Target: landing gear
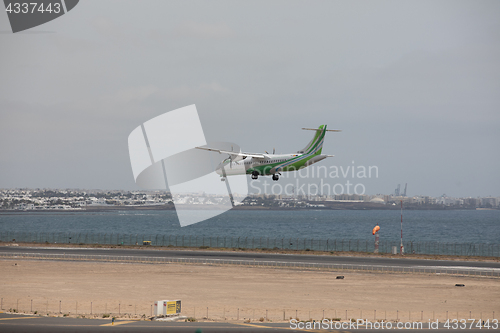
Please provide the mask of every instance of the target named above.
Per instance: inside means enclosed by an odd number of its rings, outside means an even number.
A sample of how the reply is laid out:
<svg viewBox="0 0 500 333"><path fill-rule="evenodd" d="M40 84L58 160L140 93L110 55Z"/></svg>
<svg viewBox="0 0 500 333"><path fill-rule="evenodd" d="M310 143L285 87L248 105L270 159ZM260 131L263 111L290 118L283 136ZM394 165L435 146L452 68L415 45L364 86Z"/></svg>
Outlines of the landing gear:
<svg viewBox="0 0 500 333"><path fill-rule="evenodd" d="M278 181L279 179L279 175L277 174L273 174L272 177L273 182L274 181Z"/></svg>
<svg viewBox="0 0 500 333"><path fill-rule="evenodd" d="M252 174L251 178L254 180L258 179L258 175L259 175L258 171L253 171Z"/></svg>
<svg viewBox="0 0 500 333"><path fill-rule="evenodd" d="M227 179L225 177L221 177L221 181L223 182Z"/></svg>

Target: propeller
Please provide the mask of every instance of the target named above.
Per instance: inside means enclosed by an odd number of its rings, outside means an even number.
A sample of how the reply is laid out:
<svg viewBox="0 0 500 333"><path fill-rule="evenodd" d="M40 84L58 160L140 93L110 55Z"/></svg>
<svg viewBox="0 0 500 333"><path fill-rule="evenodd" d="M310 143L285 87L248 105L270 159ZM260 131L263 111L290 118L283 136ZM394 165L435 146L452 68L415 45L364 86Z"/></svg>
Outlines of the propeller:
<svg viewBox="0 0 500 333"><path fill-rule="evenodd" d="M241 152L241 148L239 149L239 153L233 153L234 151L233 146L231 146L231 151L229 152L226 151L227 155L228 153L228 158L223 161L225 161L229 160L230 168L232 168L232 166L233 162L237 162L245 158L246 158L246 156L242 158Z"/></svg>
<svg viewBox="0 0 500 333"><path fill-rule="evenodd" d="M232 169L233 156L232 158L233 155L229 155L230 163L230 168ZM233 145L231 145L231 152L233 152Z"/></svg>
<svg viewBox="0 0 500 333"><path fill-rule="evenodd" d="M273 156L275 153L275 148L273 148ZM265 152L268 154L269 154L266 150Z"/></svg>

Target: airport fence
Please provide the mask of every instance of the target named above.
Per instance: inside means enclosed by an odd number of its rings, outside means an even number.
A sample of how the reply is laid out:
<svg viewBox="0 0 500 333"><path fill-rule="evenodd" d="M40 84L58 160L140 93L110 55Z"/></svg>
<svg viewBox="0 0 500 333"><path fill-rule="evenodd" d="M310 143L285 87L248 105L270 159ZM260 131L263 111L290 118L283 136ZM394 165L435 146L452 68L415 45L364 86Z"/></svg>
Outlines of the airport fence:
<svg viewBox="0 0 500 333"><path fill-rule="evenodd" d="M225 248L258 249L279 249L309 251L308 250L334 252L375 252L375 241L356 239L330 239L263 237L212 237L185 235L144 234L100 233L73 233L51 232L17 232L5 231L0 233L0 241L5 242L48 243L70 244L133 245L141 245L145 242L150 242L150 246ZM428 242L407 241L403 243L405 253L436 255L469 256L500 257L500 244L461 243ZM378 248L379 253L392 253L395 249L399 254L400 241L380 240Z"/></svg>
<svg viewBox="0 0 500 333"><path fill-rule="evenodd" d="M255 308L247 306L238 307L221 304L205 304L201 302L196 304L182 302L182 306L180 315L197 320L244 322L285 322L293 319L306 321L311 320L320 321L324 319L332 320L336 322L362 319L373 322L379 321L392 322L420 322L425 324L428 329L428 322L437 320L442 323L449 320L452 325L457 321L464 320L470 325L473 318L475 323L489 320L492 328L498 327L498 314L493 310L489 311L452 307L448 309L440 307L436 309L418 309L405 307L400 309L388 308L371 309L367 308L315 308L293 307L281 308L265 307ZM137 300L107 301L87 299L72 300L47 297L0 297L0 311L38 315L83 317L88 318L108 318L110 322L112 317L125 318L149 319L154 316L153 309L154 300ZM405 328L420 328L418 326Z"/></svg>

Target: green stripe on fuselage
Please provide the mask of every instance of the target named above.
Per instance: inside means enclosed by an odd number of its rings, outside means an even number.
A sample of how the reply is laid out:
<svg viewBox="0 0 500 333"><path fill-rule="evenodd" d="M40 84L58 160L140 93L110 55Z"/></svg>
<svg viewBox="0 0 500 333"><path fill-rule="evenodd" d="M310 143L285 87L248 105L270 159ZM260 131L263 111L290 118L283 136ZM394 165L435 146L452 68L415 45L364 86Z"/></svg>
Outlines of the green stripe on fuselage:
<svg viewBox="0 0 500 333"><path fill-rule="evenodd" d="M261 175L271 175L271 170L276 167L290 162L296 161L292 163L282 167L277 172L283 172L296 171L303 167L310 159L316 156L321 154L322 150L322 145L316 152L312 153L320 145L323 140L325 136L326 130L326 125L321 125L316 132L314 137L307 149L305 149L305 153L291 158L284 162L267 163L262 165L257 165L246 170L246 174L252 174L252 172L257 171Z"/></svg>
<svg viewBox="0 0 500 333"><path fill-rule="evenodd" d="M286 162L269 163L269 164L260 165L247 169L246 172L248 174L252 174L253 171L257 171L261 175L270 175L274 174L269 171L278 166L293 160L301 159L293 163L285 166L279 169L278 172L283 172L296 171L303 167L309 160L318 154L312 154L304 158L303 158L305 154L292 158Z"/></svg>

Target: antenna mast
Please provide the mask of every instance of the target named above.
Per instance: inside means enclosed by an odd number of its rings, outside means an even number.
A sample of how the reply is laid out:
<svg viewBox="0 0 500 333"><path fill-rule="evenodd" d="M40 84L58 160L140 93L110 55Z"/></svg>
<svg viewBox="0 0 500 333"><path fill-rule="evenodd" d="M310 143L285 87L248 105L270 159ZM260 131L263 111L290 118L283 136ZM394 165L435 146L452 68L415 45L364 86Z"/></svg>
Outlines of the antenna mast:
<svg viewBox="0 0 500 333"><path fill-rule="evenodd" d="M400 253L402 256L404 251L403 242L403 202L401 199L400 203L401 201L401 240L400 249Z"/></svg>

